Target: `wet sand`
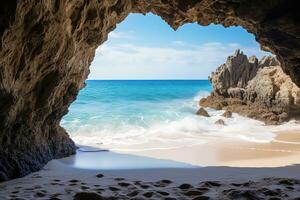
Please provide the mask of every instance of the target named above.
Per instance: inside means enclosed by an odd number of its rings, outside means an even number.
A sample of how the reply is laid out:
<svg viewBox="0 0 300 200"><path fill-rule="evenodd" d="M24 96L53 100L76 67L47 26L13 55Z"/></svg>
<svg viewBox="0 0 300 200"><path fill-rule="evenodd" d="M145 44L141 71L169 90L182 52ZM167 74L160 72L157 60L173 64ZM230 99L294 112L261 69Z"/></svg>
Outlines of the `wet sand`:
<svg viewBox="0 0 300 200"><path fill-rule="evenodd" d="M300 130L294 130L292 131L280 132L274 140L268 143L246 142L246 141L221 138L207 137L203 136L208 143L169 149L158 149L144 150L139 147L133 148L129 151L116 151L122 153L128 153L136 155L153 157L154 158L166 159L190 164L200 166L221 166L244 167L277 167L300 163Z"/></svg>

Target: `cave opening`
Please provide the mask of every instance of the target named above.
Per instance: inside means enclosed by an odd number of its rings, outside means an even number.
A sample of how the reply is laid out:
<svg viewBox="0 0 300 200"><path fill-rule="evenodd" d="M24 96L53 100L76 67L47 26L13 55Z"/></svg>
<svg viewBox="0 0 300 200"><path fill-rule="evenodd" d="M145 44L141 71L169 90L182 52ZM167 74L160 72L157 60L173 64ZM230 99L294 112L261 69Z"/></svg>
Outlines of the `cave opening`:
<svg viewBox="0 0 300 200"><path fill-rule="evenodd" d="M198 103L201 97L208 95L212 88L208 78L214 70L239 48L247 55L255 55L260 59L271 54L261 50L253 35L247 32L241 27L235 27L225 28L220 25L200 26L194 23L186 24L175 31L158 16L151 14L144 16L140 14L131 14L108 35L108 40L97 49L94 59L90 67L90 72L86 87L79 94L78 98L71 106L68 113L63 119L61 124L67 131L75 142L79 145L91 146L118 152L140 155L144 155L142 152L151 157L157 157L155 149L171 149L196 145L204 141L200 135L215 131L212 137L222 133L221 128L227 137L231 137L228 130L232 130L240 123L247 123L246 119L239 119L231 120L226 128L222 128L214 124L221 112L210 110L213 116L209 120L201 118L195 114L199 107ZM158 158L172 159L168 154ZM207 160L203 160L203 164L209 164ZM260 126L254 122L254 126ZM181 159L175 161L187 161ZM175 157L175 153L170 154ZM87 162L90 166L92 162Z"/></svg>
<svg viewBox="0 0 300 200"><path fill-rule="evenodd" d="M275 54L280 62L283 70L296 85L300 86L299 65L299 14L296 1L288 0L244 1L245 0L229 1L213 0L197 1L192 0L186 1L179 0L161 1L130 1L126 0L100 1L14 1L2 4L0 16L0 32L1 42L0 55L1 59L0 86L0 127L1 131L0 144L0 181L24 176L32 172L39 170L50 160L69 156L76 153L75 143L69 138L67 133L60 125L61 120L76 97L80 89L84 87L84 83L89 73L89 67L94 57L96 48L107 40L107 35L114 29L116 25L124 20L129 13L155 13L175 29L189 22L196 22L202 25L206 26L212 23L221 24L227 27L239 25L254 35L262 48Z"/></svg>

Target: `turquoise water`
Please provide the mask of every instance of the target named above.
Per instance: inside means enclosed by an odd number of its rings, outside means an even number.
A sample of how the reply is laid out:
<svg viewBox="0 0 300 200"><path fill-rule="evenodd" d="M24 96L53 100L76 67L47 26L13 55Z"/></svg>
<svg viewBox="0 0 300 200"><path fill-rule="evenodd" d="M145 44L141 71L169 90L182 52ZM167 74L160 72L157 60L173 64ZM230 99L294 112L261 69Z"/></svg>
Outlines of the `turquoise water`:
<svg viewBox="0 0 300 200"><path fill-rule="evenodd" d="M71 137L77 144L101 147L115 150L126 151L130 151L134 149L159 149L172 148L189 145L196 145L206 143L205 137L218 139L222 137L261 142L267 142L273 139L276 135L274 130L278 130L280 127L267 127L263 123L236 115L229 119L222 117L223 111L218 111L211 109L207 109L211 117L207 118L194 115L199 107L198 103L201 97L207 96L211 90L211 85L209 81L205 80L170 80L166 81L152 80L143 81L139 80L133 81L100 81L88 80L86 88L81 90L77 99L71 106L68 113L63 119L61 125L67 130ZM226 126L215 125L215 122L219 119L224 119Z"/></svg>
<svg viewBox="0 0 300 200"><path fill-rule="evenodd" d="M68 131L75 142L86 145L119 143L136 143L135 138L140 142L145 140L139 138L164 129L168 133L170 126L173 127L172 123L182 123L181 121L187 117L195 117L195 113L198 108L198 102L201 96L208 95L211 90L211 83L207 80L108 80L88 80L85 88L81 90L77 99L71 106L68 114L62 119L62 126Z"/></svg>
<svg viewBox="0 0 300 200"><path fill-rule="evenodd" d="M118 129L128 125L146 128L161 121L172 120L178 119L188 114L194 114L197 108L195 101L200 99L193 99L200 93L209 93L211 86L209 81L205 80L194 81L194 80L185 81L177 80L162 81L156 80L142 81L138 80L134 81L132 80L110 81L88 80L87 85L80 93L76 101L71 106L68 115L64 117L63 124L70 133L75 132L78 128L83 126L93 128L100 130L105 128Z"/></svg>

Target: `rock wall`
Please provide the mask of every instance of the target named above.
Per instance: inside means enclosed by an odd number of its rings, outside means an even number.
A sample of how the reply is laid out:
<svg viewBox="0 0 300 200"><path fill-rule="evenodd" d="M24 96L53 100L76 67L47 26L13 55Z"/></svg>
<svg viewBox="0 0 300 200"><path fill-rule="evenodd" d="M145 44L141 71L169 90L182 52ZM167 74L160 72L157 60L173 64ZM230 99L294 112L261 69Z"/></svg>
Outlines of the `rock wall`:
<svg viewBox="0 0 300 200"><path fill-rule="evenodd" d="M84 86L84 82L89 72L89 66L94 56L95 49L107 39L108 33L130 13L144 13L151 12L158 15L175 29L188 22L196 22L203 26L213 23L229 26L240 25L255 35L257 40L263 48L276 54L284 70L296 84L300 85L300 37L299 14L296 0L227 0L129 0L75 0L71 1L57 0L10 0L0 2L0 181L22 176L39 169L49 160L69 155L75 153L75 146L66 133L59 125L61 118L67 113L69 105L74 101L79 90Z"/></svg>
<svg viewBox="0 0 300 200"><path fill-rule="evenodd" d="M279 63L275 57L271 56L263 57L260 61L255 57L253 56L249 58L238 49L233 56L229 56L225 64L222 64L210 77L213 87L213 91L209 97L200 100L200 105L217 109L222 109L233 112L256 119L261 120L268 124L278 124L294 118L300 118L300 90L282 70Z"/></svg>

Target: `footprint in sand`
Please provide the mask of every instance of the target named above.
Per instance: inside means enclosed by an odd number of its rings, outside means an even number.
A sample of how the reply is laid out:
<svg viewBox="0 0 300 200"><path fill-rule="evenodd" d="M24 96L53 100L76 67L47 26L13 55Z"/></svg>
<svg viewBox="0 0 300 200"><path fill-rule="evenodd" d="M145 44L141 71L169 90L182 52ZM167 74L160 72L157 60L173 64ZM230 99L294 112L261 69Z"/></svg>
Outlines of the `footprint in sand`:
<svg viewBox="0 0 300 200"><path fill-rule="evenodd" d="M228 192L227 197L230 199L262 199L258 196L257 191L249 190L230 190L232 191Z"/></svg>
<svg viewBox="0 0 300 200"><path fill-rule="evenodd" d="M257 190L267 196L280 196L281 194L281 190L271 190L267 188L263 188L259 190Z"/></svg>
<svg viewBox="0 0 300 200"><path fill-rule="evenodd" d="M101 188L98 188L93 190L99 193L103 192L105 190Z"/></svg>
<svg viewBox="0 0 300 200"><path fill-rule="evenodd" d="M206 187L199 187L196 189L204 193L209 191L210 189Z"/></svg>
<svg viewBox="0 0 300 200"><path fill-rule="evenodd" d="M198 196L196 197L195 197L191 200L210 200L211 198L207 196Z"/></svg>
<svg viewBox="0 0 300 200"><path fill-rule="evenodd" d="M56 198L59 196L63 194L60 193L57 193L50 195L50 198L53 198L51 199Z"/></svg>
<svg viewBox="0 0 300 200"><path fill-rule="evenodd" d="M154 193L150 191L148 192L143 193L143 196L149 198L151 198L152 197Z"/></svg>
<svg viewBox="0 0 300 200"><path fill-rule="evenodd" d="M74 179L73 179L68 181L71 183L77 183L81 181Z"/></svg>
<svg viewBox="0 0 300 200"><path fill-rule="evenodd" d="M42 178L42 176L38 174L34 174L33 176L32 174L32 178Z"/></svg>
<svg viewBox="0 0 300 200"><path fill-rule="evenodd" d="M100 195L96 193L88 192L80 192L76 194L75 193L74 200L103 200L104 198Z"/></svg>
<svg viewBox="0 0 300 200"><path fill-rule="evenodd" d="M102 174L97 174L96 177L99 178L103 178L105 176Z"/></svg>
<svg viewBox="0 0 300 200"><path fill-rule="evenodd" d="M87 186L81 186L81 189L86 190L91 188Z"/></svg>
<svg viewBox="0 0 300 200"><path fill-rule="evenodd" d="M131 185L130 183L124 182L119 182L118 185L122 187L127 187Z"/></svg>
<svg viewBox="0 0 300 200"><path fill-rule="evenodd" d="M204 182L201 182L200 185L208 187L220 187L221 185L219 182L215 181L208 181Z"/></svg>
<svg viewBox="0 0 300 200"><path fill-rule="evenodd" d="M168 196L170 194L168 192L162 191L156 191L157 193L164 196Z"/></svg>
<svg viewBox="0 0 300 200"><path fill-rule="evenodd" d="M168 180L161 180L154 183L155 188L156 187L165 187L172 183L172 181Z"/></svg>
<svg viewBox="0 0 300 200"><path fill-rule="evenodd" d="M126 179L122 178L116 178L113 180L118 181L124 181Z"/></svg>
<svg viewBox="0 0 300 200"><path fill-rule="evenodd" d="M140 185L141 188L146 189L150 188L150 186L148 185Z"/></svg>
<svg viewBox="0 0 300 200"><path fill-rule="evenodd" d="M164 198L164 200L178 200L175 198L171 197L168 197Z"/></svg>
<svg viewBox="0 0 300 200"><path fill-rule="evenodd" d="M33 188L25 188L24 190L27 191L31 191L35 189Z"/></svg>
<svg viewBox="0 0 300 200"><path fill-rule="evenodd" d="M193 187L192 185L185 183L183 184L182 184L177 188L179 188L183 190L189 189Z"/></svg>
<svg viewBox="0 0 300 200"><path fill-rule="evenodd" d="M134 197L138 195L139 193L140 192L136 190L134 191L133 191L126 195L129 197Z"/></svg>
<svg viewBox="0 0 300 200"><path fill-rule="evenodd" d="M41 192L37 192L33 195L36 197L40 197L38 198L42 197L45 197L47 195L45 193Z"/></svg>
<svg viewBox="0 0 300 200"><path fill-rule="evenodd" d="M294 187L290 186L286 186L286 188L290 190L294 190Z"/></svg>
<svg viewBox="0 0 300 200"><path fill-rule="evenodd" d="M116 187L111 186L110 185L109 190L114 191L119 191L120 189Z"/></svg>
<svg viewBox="0 0 300 200"><path fill-rule="evenodd" d="M193 190L190 190L184 193L185 195L189 197L193 197L198 196L203 194L203 192L197 190L191 189Z"/></svg>
<svg viewBox="0 0 300 200"><path fill-rule="evenodd" d="M297 181L292 179L284 179L282 180L281 180L277 183L280 185L284 185L293 186L295 184L300 184L300 182Z"/></svg>
<svg viewBox="0 0 300 200"><path fill-rule="evenodd" d="M66 188L65 191L67 194L71 194L73 191L74 190L70 189Z"/></svg>

